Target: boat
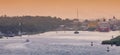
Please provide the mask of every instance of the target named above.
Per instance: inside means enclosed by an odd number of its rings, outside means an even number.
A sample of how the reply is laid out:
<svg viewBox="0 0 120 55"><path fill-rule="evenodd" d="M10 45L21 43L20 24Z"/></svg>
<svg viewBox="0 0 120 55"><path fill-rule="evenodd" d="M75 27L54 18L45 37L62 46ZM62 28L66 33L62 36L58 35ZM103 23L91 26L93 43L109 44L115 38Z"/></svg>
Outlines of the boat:
<svg viewBox="0 0 120 55"><path fill-rule="evenodd" d="M75 31L74 34L79 34L79 32L77 31Z"/></svg>
<svg viewBox="0 0 120 55"><path fill-rule="evenodd" d="M79 29L78 26L79 21L78 16L78 9L77 12L77 19L74 19L74 26L75 30L74 34L79 34L78 29Z"/></svg>
<svg viewBox="0 0 120 55"><path fill-rule="evenodd" d="M110 24L107 22L100 22L99 21L97 30L101 32L109 32L110 30Z"/></svg>

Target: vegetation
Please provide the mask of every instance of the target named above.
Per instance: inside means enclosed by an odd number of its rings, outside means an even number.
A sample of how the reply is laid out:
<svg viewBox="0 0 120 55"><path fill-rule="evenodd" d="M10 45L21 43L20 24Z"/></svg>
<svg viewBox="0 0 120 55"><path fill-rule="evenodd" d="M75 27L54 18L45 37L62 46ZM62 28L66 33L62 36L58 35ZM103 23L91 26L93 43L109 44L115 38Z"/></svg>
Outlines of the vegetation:
<svg viewBox="0 0 120 55"><path fill-rule="evenodd" d="M91 27L86 30L91 31L95 31L97 29L93 27Z"/></svg>
<svg viewBox="0 0 120 55"><path fill-rule="evenodd" d="M108 44L113 45L120 46L120 36L117 36L117 37L110 40L108 40L102 41L102 44Z"/></svg>
<svg viewBox="0 0 120 55"><path fill-rule="evenodd" d="M66 26L70 26L70 24L72 21L73 20L65 19L65 20L60 18L47 16L19 16L9 17L5 15L6 16L1 16L0 19L0 32L7 34L11 32L17 35L20 29L22 32L23 32L31 34L38 33L40 33L53 30L59 27L59 26L64 24ZM20 24L21 22L21 26Z"/></svg>
<svg viewBox="0 0 120 55"><path fill-rule="evenodd" d="M2 36L0 36L0 39L4 37Z"/></svg>

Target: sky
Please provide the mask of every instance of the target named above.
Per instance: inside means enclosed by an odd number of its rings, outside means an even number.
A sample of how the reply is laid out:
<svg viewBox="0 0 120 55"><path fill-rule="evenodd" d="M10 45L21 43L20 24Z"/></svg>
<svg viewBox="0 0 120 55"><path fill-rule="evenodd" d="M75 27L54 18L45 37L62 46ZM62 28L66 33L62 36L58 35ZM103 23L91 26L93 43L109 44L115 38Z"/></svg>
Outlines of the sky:
<svg viewBox="0 0 120 55"><path fill-rule="evenodd" d="M116 18L120 19L120 0L0 0L0 15L4 15L5 14L9 16L21 16L26 15L37 16L35 15L44 16L50 16L54 17L55 16L63 18L70 18L72 19L77 18L77 10L78 10L79 16L78 18L81 19L91 19L102 18L104 17L110 19L108 18L112 18L112 16L116 16Z"/></svg>

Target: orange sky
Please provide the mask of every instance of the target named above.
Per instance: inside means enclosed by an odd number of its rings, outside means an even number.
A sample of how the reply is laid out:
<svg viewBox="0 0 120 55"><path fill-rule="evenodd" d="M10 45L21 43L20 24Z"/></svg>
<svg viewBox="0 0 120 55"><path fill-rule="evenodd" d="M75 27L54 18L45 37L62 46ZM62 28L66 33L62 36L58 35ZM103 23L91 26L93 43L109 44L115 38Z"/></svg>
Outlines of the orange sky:
<svg viewBox="0 0 120 55"><path fill-rule="evenodd" d="M111 18L109 17L115 16L120 19L120 0L0 0L0 15L6 14L10 16L15 16L20 15L18 16L27 15L33 15L48 16L55 16L65 18L76 18L76 11L78 8L79 12L79 18L82 19L98 18L106 17L107 18Z"/></svg>

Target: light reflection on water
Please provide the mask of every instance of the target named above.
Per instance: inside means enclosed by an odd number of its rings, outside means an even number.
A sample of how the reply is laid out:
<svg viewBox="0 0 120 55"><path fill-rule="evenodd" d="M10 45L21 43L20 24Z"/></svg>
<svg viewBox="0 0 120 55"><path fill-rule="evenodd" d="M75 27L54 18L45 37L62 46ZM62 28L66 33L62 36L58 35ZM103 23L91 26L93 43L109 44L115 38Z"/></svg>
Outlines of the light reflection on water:
<svg viewBox="0 0 120 55"><path fill-rule="evenodd" d="M57 32L55 35L55 32L49 32L49 34L47 33L42 34L47 36L46 37L47 38L55 38L60 39L58 38L63 39L74 39L78 40L76 39L80 40L78 39L84 40L82 39L89 40L104 40L111 39L113 35L114 36L115 36L119 35L119 31L109 32L94 32L84 31L80 31L80 34L74 34L74 32L72 31L66 31L65 33L62 31ZM45 36L43 37L45 38ZM56 36L57 36L57 37L56 38Z"/></svg>
<svg viewBox="0 0 120 55"><path fill-rule="evenodd" d="M74 32L72 31L66 31L65 33L62 31L58 31L60 32L55 33L57 32L48 32L41 34L34 35L28 36L26 35L21 38L20 37L16 37L7 39L1 39L0 42L0 55L119 55L120 53L120 47L112 46L112 47L108 45L101 45L101 41L103 40L107 40L112 38L112 34L113 36L117 36L119 33L118 31L102 33L103 32L94 32L80 31L80 34L74 34ZM25 42L25 39L30 39L30 42L28 43ZM107 52L107 47L110 47L110 52ZM93 46L91 46L91 42L93 42Z"/></svg>

